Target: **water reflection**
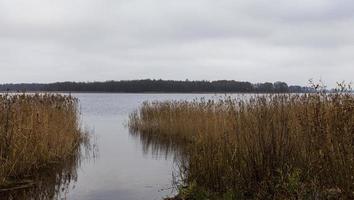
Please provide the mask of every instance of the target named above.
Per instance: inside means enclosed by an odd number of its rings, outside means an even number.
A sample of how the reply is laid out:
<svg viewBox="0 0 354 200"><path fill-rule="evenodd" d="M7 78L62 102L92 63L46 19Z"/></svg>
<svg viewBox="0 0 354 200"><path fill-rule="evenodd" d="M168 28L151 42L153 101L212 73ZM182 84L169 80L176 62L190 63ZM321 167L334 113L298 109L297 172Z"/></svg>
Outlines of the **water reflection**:
<svg viewBox="0 0 354 200"><path fill-rule="evenodd" d="M178 191L178 187L182 184L184 179L185 181L186 171L185 166L187 161L184 147L186 146L184 141L177 138L173 139L169 137L152 133L148 132L142 132L129 128L129 134L140 141L142 150L145 155L151 155L156 158L161 158L162 156L166 159L171 157L173 161L173 166L171 174L171 185L167 188L163 188L159 190L160 192L165 191L169 191L171 196L176 195Z"/></svg>
<svg viewBox="0 0 354 200"><path fill-rule="evenodd" d="M170 140L167 138L162 138L161 136L157 137L156 134L142 134L139 132L132 130L130 130L130 135L134 137L135 139L139 140L141 144L142 152L146 155L150 154L154 157L159 158L162 156L166 159L168 158L175 157L178 155L178 143L175 141Z"/></svg>
<svg viewBox="0 0 354 200"><path fill-rule="evenodd" d="M72 155L61 162L55 163L50 164L48 167L44 168L33 176L27 178L20 183L17 182L4 188L0 188L0 199L5 200L49 200L66 199L66 194L74 187L78 177L78 170L81 165L82 161L89 161L92 159L94 159L97 154L97 148L95 144L90 139L86 139L81 145L77 147L76 151L74 151Z"/></svg>

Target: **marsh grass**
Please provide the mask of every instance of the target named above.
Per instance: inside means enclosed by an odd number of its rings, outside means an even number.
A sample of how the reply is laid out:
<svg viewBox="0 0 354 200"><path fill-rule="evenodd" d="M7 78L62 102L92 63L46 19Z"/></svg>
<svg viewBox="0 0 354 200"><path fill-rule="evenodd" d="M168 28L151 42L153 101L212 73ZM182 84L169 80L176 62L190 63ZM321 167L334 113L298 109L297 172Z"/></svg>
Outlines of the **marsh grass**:
<svg viewBox="0 0 354 200"><path fill-rule="evenodd" d="M0 96L0 188L8 188L29 179L36 179L38 173L43 172L48 169L56 168L64 163L77 163L80 147L83 143L88 142L88 135L80 129L77 106L77 99L70 96L51 94L4 94ZM55 180L61 175L52 176Z"/></svg>
<svg viewBox="0 0 354 200"><path fill-rule="evenodd" d="M196 100L191 102L183 101L146 102L135 112L131 114L129 125L132 132L139 134L148 141L154 140L168 147L176 146L183 156L180 162L182 182L179 187L181 199L213 199L218 197L224 199L324 199L333 198L354 199L354 97L350 93L339 93L333 94L303 94L299 95L279 94L254 96L249 99Z"/></svg>

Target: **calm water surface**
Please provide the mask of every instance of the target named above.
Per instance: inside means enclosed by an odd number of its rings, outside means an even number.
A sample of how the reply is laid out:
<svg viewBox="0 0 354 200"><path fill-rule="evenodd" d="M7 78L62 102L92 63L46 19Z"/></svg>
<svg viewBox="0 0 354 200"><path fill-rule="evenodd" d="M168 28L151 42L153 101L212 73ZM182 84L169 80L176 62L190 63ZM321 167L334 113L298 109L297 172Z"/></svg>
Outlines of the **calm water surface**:
<svg viewBox="0 0 354 200"><path fill-rule="evenodd" d="M191 100L202 97L211 98L218 98L224 95L206 94L71 94L79 98L81 109L83 126L87 129L93 131L97 139L98 155L94 160L88 160L83 162L78 170L77 181L71 184L69 190L59 195L62 199L77 200L160 200L164 197L173 196L174 191L168 188L172 188L172 174L175 169L173 162L173 155L165 155L165 153L159 153L144 149L142 143L139 138L130 135L126 125L128 121L129 114L139 107L141 103L147 100L151 101L156 100Z"/></svg>

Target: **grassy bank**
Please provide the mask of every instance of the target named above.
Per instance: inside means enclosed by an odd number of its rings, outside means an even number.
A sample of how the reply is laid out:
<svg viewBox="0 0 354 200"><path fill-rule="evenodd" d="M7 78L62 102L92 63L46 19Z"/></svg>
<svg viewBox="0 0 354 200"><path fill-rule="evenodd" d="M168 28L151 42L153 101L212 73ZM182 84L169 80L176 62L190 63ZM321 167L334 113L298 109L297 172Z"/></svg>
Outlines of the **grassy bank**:
<svg viewBox="0 0 354 200"><path fill-rule="evenodd" d="M303 95L277 95L255 96L247 100L243 99L226 99L218 101L201 100L190 102L185 101L145 102L140 109L131 115L129 126L132 131L166 146L176 145L183 155L180 161L182 182L179 187L180 191L180 199L314 199L338 198L349 199L354 198L354 96L347 94L305 94Z"/></svg>
<svg viewBox="0 0 354 200"><path fill-rule="evenodd" d="M42 94L29 95L23 94L13 94L9 95L5 94L0 96L0 188L16 187L17 183L30 179L40 171L55 165L59 165L67 159L73 159L73 157L79 150L80 144L87 139L87 135L80 130L78 119L77 100L69 96Z"/></svg>

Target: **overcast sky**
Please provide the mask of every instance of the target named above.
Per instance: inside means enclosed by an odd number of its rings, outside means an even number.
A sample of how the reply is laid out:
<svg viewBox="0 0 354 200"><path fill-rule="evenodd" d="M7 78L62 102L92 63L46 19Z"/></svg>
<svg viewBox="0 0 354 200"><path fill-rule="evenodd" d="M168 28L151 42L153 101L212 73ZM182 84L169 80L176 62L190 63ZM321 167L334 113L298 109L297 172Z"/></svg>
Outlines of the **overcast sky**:
<svg viewBox="0 0 354 200"><path fill-rule="evenodd" d="M230 79L258 82L283 80L291 84L306 85L310 78L321 79L330 86L337 81L345 80L349 82L354 80L354 1L350 0L192 0L0 0L0 82L39 82L111 80L152 78L205 80Z"/></svg>

